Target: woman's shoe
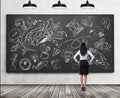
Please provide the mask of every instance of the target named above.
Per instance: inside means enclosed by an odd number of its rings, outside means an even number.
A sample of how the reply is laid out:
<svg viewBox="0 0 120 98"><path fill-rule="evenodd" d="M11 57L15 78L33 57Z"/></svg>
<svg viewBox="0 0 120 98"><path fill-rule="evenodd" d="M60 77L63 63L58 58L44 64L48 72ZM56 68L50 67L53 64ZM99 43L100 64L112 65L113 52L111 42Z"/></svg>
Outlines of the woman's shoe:
<svg viewBox="0 0 120 98"><path fill-rule="evenodd" d="M82 91L86 91L86 87L82 87Z"/></svg>

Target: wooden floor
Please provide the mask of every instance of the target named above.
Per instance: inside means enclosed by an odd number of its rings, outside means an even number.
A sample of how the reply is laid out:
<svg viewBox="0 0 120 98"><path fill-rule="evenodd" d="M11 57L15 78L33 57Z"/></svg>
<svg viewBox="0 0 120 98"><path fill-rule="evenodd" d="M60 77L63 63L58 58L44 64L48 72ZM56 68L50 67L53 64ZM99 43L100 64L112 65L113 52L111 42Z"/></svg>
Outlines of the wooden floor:
<svg viewBox="0 0 120 98"><path fill-rule="evenodd" d="M116 86L100 85L89 85L87 86L87 90L85 91L81 91L80 85L16 85L18 86L12 85L13 86L7 85L2 85L1 90L1 96L0 98L120 98L120 86Z"/></svg>

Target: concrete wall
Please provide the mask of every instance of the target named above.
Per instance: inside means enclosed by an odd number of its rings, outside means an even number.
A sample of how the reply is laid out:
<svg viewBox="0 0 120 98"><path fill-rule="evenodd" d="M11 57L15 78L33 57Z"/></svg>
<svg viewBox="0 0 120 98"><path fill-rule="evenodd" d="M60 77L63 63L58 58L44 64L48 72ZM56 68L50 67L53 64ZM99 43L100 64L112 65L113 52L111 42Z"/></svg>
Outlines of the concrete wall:
<svg viewBox="0 0 120 98"><path fill-rule="evenodd" d="M32 2L37 4L38 7L35 9L26 9L22 8L22 5L27 2L29 1L27 0L1 0L1 74L2 78L1 83L4 84L79 84L79 74L55 74L43 74L39 73L35 74L26 74L20 73L22 74L18 74L10 73L12 74L6 73L6 61L5 63L6 55L6 14L114 14L114 53L115 57L114 59L115 65L114 63L115 71L114 73L95 73L89 74L88 79L88 84L120 84L120 59L119 61L120 55L120 5L120 0L90 0L90 2L95 4L96 8L94 9L81 9L80 6L81 3L85 3L87 1L85 0L60 0L67 5L67 9L53 9L52 6L53 3L57 3L57 0L31 0Z"/></svg>

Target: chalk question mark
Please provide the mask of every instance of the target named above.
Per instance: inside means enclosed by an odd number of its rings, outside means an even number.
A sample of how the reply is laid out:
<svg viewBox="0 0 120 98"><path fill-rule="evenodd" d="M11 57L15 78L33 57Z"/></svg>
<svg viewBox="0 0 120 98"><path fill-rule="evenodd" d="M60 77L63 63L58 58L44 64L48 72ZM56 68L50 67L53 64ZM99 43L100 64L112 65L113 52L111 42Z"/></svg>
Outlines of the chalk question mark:
<svg viewBox="0 0 120 98"><path fill-rule="evenodd" d="M110 21L109 18L102 18L101 21L101 23L105 28L109 30L110 25Z"/></svg>

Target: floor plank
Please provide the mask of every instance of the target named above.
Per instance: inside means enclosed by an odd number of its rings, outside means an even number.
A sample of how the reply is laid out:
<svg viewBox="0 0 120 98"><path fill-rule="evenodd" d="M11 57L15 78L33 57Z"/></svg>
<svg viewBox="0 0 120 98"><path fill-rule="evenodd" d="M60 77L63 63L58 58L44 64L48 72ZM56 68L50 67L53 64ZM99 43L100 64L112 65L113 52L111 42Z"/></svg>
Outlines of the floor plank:
<svg viewBox="0 0 120 98"><path fill-rule="evenodd" d="M66 95L65 93L65 98L73 98L72 93L71 95L71 91L69 85L65 85L65 89L66 87L65 91Z"/></svg>
<svg viewBox="0 0 120 98"><path fill-rule="evenodd" d="M53 93L52 94L51 98L59 98L59 94L60 86L58 85L56 85Z"/></svg>
<svg viewBox="0 0 120 98"><path fill-rule="evenodd" d="M89 85L86 87L86 91L82 91L80 85L72 85L68 84L70 85L7 85L1 86L1 94L0 98L120 98L120 85Z"/></svg>

